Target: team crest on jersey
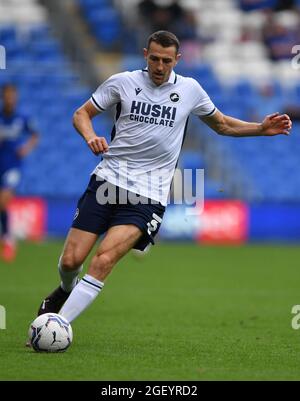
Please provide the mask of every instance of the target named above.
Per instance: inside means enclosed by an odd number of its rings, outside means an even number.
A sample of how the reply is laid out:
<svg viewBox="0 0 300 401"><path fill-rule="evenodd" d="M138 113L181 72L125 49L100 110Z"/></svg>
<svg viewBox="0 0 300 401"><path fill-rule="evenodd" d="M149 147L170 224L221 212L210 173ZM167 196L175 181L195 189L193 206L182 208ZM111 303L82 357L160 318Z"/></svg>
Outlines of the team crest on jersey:
<svg viewBox="0 0 300 401"><path fill-rule="evenodd" d="M170 94L170 100L173 102L178 102L180 99L180 97L178 93L174 92Z"/></svg>

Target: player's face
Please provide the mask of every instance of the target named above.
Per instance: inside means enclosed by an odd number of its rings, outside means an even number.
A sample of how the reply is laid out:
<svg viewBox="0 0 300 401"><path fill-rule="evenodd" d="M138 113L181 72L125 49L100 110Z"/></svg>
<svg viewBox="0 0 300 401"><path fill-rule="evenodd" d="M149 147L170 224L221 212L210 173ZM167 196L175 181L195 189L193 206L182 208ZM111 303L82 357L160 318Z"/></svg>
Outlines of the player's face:
<svg viewBox="0 0 300 401"><path fill-rule="evenodd" d="M11 111L15 109L17 101L17 94L16 89L8 87L10 88L6 88L3 93L3 106L5 110Z"/></svg>
<svg viewBox="0 0 300 401"><path fill-rule="evenodd" d="M158 86L168 81L170 75L173 69L177 63L181 55L180 54L176 54L176 50L175 46L167 47L163 47L155 42L151 42L149 48L150 49L144 49L144 56L147 61L149 75L152 81Z"/></svg>

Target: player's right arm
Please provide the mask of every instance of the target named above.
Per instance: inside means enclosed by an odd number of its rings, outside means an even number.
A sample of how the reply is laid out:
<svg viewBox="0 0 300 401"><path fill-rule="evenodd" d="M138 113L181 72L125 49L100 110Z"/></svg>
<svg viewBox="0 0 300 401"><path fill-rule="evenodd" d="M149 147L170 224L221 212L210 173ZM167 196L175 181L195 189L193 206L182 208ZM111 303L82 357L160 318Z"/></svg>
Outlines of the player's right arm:
<svg viewBox="0 0 300 401"><path fill-rule="evenodd" d="M93 128L92 119L101 112L94 106L90 100L89 100L76 110L73 116L73 125L78 132L84 139L91 150L96 156L102 153L106 153L109 149L106 139L103 137L98 137Z"/></svg>

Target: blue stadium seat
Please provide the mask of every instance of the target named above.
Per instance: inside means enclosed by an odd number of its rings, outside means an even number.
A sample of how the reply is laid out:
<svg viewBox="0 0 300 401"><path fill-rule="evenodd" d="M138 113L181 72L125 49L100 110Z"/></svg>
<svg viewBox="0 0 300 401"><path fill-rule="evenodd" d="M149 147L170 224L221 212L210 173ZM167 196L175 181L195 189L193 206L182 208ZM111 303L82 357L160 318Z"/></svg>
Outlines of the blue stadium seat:
<svg viewBox="0 0 300 401"><path fill-rule="evenodd" d="M200 169L204 168L205 164L204 160L203 159L199 150L194 151L192 150L185 150L181 152L181 153L179 161L179 166L183 169Z"/></svg>
<svg viewBox="0 0 300 401"><path fill-rule="evenodd" d="M15 27L10 25L5 25L7 26L0 26L0 42L3 43L8 42L14 40L16 40L17 35L16 33L16 29Z"/></svg>
<svg viewBox="0 0 300 401"><path fill-rule="evenodd" d="M205 199L223 199L227 197L229 195L224 192L223 185L219 182L215 180L205 177L204 186L204 193Z"/></svg>

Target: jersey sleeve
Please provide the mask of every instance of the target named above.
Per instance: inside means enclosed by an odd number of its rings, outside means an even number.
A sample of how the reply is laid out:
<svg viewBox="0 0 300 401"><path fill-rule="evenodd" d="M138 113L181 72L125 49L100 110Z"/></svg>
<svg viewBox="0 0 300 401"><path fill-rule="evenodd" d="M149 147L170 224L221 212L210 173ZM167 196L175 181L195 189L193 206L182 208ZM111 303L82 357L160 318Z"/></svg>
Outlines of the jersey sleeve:
<svg viewBox="0 0 300 401"><path fill-rule="evenodd" d="M192 101L193 99L193 106L192 113L200 117L205 117L213 115L217 110L216 106L215 106L208 95L198 82L194 80L192 80L193 84L193 89L191 93L193 94Z"/></svg>
<svg viewBox="0 0 300 401"><path fill-rule="evenodd" d="M18 136L15 141L15 144L16 148L17 148L25 144L28 140L33 134L38 134L38 130L36 122L34 118L30 116L26 115L22 115L17 117L22 119L22 128L20 128L20 131Z"/></svg>
<svg viewBox="0 0 300 401"><path fill-rule="evenodd" d="M104 111L110 108L120 102L120 87L122 78L122 74L115 74L101 84L93 94L90 100L96 108L100 111Z"/></svg>

